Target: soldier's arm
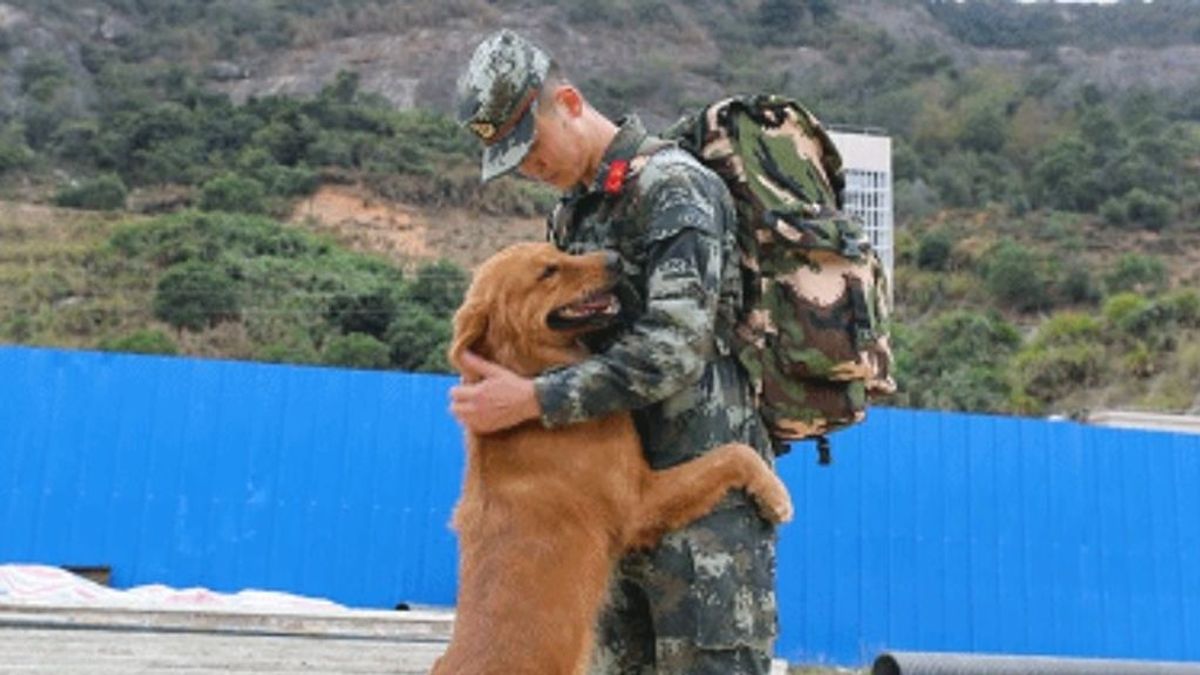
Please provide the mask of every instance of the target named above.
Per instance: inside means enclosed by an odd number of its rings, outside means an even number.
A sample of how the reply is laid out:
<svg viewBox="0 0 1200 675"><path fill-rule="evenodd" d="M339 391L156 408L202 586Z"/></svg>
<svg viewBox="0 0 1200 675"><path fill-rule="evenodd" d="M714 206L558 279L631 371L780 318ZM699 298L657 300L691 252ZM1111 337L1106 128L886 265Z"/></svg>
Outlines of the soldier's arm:
<svg viewBox="0 0 1200 675"><path fill-rule="evenodd" d="M649 278L644 312L609 349L573 366L539 376L534 383L544 425L555 426L591 419L620 410L637 409L661 400L698 381L714 348L714 333L722 265L721 243L716 224L717 208L692 186L669 184L649 195L647 235Z"/></svg>

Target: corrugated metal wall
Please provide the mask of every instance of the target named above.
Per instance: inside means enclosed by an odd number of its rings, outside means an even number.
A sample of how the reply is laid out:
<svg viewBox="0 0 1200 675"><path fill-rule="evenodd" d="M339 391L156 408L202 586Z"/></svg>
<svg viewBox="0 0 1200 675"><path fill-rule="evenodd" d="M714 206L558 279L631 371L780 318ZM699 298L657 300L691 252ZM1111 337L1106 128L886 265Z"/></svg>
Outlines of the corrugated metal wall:
<svg viewBox="0 0 1200 675"><path fill-rule="evenodd" d="M445 410L451 378L19 348L0 348L0 561L114 565L114 583L123 586L155 582L230 590L253 586L317 595L360 606L387 607L399 600L446 604L453 600L455 549L446 524L460 483L461 435ZM834 466L822 469L804 443L778 464L795 497L799 519L782 531L779 558L782 633L777 652L792 661L862 664L883 649L981 651L1200 661L1200 437L1006 418L876 409L868 423L834 437Z"/></svg>
<svg viewBox="0 0 1200 675"><path fill-rule="evenodd" d="M260 587L328 597L352 605L390 607L398 601L451 604L455 586L455 547L447 527L462 468L461 432L446 413L449 378L199 360L0 347L0 561L113 565L115 586L161 582L178 586L201 585L221 590Z"/></svg>
<svg viewBox="0 0 1200 675"><path fill-rule="evenodd" d="M836 436L835 465L826 470L806 462L780 461L781 472L797 498L799 519L782 532L779 583L784 614L781 654L794 659L861 664L882 649L1031 653L1200 661L1200 436L1120 430L1016 418L877 409L867 424Z"/></svg>

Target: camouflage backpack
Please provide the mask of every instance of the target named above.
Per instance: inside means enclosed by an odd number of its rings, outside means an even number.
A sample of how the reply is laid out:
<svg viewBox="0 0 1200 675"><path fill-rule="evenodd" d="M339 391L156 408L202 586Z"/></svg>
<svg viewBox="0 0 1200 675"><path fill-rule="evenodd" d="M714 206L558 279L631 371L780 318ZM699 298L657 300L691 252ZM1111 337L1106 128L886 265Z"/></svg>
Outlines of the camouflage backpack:
<svg viewBox="0 0 1200 675"><path fill-rule="evenodd" d="M763 416L773 436L782 440L816 439L822 465L830 462L826 434L864 420L868 397L892 393L891 354L885 329L888 296L886 275L859 222L841 210L844 181L840 154L816 118L797 102L772 95L724 99L675 124L666 134L725 179L738 209L738 238L746 287L745 310L737 328L737 355L752 377Z"/></svg>

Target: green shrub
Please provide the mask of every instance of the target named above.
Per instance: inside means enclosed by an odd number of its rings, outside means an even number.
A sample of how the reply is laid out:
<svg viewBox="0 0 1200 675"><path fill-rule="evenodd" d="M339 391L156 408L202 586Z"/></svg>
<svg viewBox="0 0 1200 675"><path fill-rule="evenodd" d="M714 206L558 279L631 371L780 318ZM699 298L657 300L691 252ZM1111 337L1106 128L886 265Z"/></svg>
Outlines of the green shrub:
<svg viewBox="0 0 1200 675"><path fill-rule="evenodd" d="M168 266L188 260L214 261L223 254L235 258L300 258L317 257L330 251L329 244L315 236L262 216L222 212L207 213L188 211L143 222L120 226L109 240L112 247L127 257L151 261L160 266Z"/></svg>
<svg viewBox="0 0 1200 675"><path fill-rule="evenodd" d="M26 343L33 337L35 330L35 322L29 311L21 309L11 309L0 322L0 339L17 343Z"/></svg>
<svg viewBox="0 0 1200 675"><path fill-rule="evenodd" d="M1136 342L1122 354L1120 363L1125 373L1140 378L1145 378L1154 374L1157 366L1155 355L1145 343Z"/></svg>
<svg viewBox="0 0 1200 675"><path fill-rule="evenodd" d="M333 131L322 129L307 151L307 159L316 165L327 166L339 166L348 168L358 166L360 157L359 144L355 142L357 136L338 131ZM362 136L362 140L366 141L368 137Z"/></svg>
<svg viewBox="0 0 1200 675"><path fill-rule="evenodd" d="M267 194L287 197L312 193L319 184L319 178L315 171L305 166L284 166L276 163L274 158L265 148L250 146L239 153L234 163L238 174L254 179L261 183Z"/></svg>
<svg viewBox="0 0 1200 675"><path fill-rule="evenodd" d="M939 194L922 179L917 178L912 180L898 179L894 186L894 206L898 224L919 221L932 215L940 208Z"/></svg>
<svg viewBox="0 0 1200 675"><path fill-rule="evenodd" d="M1183 327L1192 328L1200 328L1200 292L1193 289L1183 289L1173 292L1160 299L1159 303L1163 308L1172 321Z"/></svg>
<svg viewBox="0 0 1200 675"><path fill-rule="evenodd" d="M55 197L55 202L58 206L92 210L116 210L124 208L128 192L124 182L114 174L103 174L79 184L61 189Z"/></svg>
<svg viewBox="0 0 1200 675"><path fill-rule="evenodd" d="M416 277L407 290L407 297L425 308L435 317L447 318L451 316L461 303L468 284L467 274L459 267L447 259L424 265L418 269Z"/></svg>
<svg viewBox="0 0 1200 675"><path fill-rule="evenodd" d="M1030 311L1047 308L1052 305L1050 290L1051 286L1043 269L1043 263L1033 251L1023 245L1010 241L1004 241L992 248L985 257L984 278L987 288L1000 303L1021 311Z"/></svg>
<svg viewBox="0 0 1200 675"><path fill-rule="evenodd" d="M1042 148L1028 177L1028 192L1034 196L1036 205L1074 211L1088 211L1095 207L1100 190L1093 172L1094 165L1093 150L1076 136L1067 136L1049 144Z"/></svg>
<svg viewBox="0 0 1200 675"><path fill-rule="evenodd" d="M1091 272L1084 265L1074 264L1069 264L1058 284L1058 295L1065 302L1073 304L1088 303L1094 303L1100 299L1101 293L1093 279Z"/></svg>
<svg viewBox="0 0 1200 675"><path fill-rule="evenodd" d="M894 329L897 376L902 388L897 397L899 405L956 410L1003 411L1010 396L1010 387L1006 375L1009 359L1020 343L1020 335L1014 327L998 315L988 315L970 311L952 311L937 317L916 329L900 324Z"/></svg>
<svg viewBox="0 0 1200 675"><path fill-rule="evenodd" d="M1112 225L1121 225L1128 224L1155 231L1161 230L1169 224L1176 215L1175 203L1170 199L1150 192L1136 186L1121 196L1107 199L1100 207L1100 214L1105 223Z"/></svg>
<svg viewBox="0 0 1200 675"><path fill-rule="evenodd" d="M1035 347L1045 347L1059 345L1069 345L1098 340L1101 336L1103 327L1100 321L1091 315L1074 312L1059 312L1050 317L1039 326L1031 344Z"/></svg>
<svg viewBox="0 0 1200 675"><path fill-rule="evenodd" d="M208 181L202 186L199 205L202 210L260 214L266 211L265 192L262 184L258 180L233 173L225 173Z"/></svg>
<svg viewBox="0 0 1200 675"><path fill-rule="evenodd" d="M11 131L6 131L0 135L0 174L15 170L28 168L34 163L36 156L33 150L29 148L18 129L15 133Z"/></svg>
<svg viewBox="0 0 1200 675"><path fill-rule="evenodd" d="M990 101L984 101L965 113L965 117L959 139L960 144L967 149L979 152L994 153L1001 150L1008 136L1007 122L1003 108Z"/></svg>
<svg viewBox="0 0 1200 675"><path fill-rule="evenodd" d="M374 337L361 333L350 333L345 335L339 335L330 340L323 352L323 361L327 364L354 368L383 369L389 366L389 347Z"/></svg>
<svg viewBox="0 0 1200 675"><path fill-rule="evenodd" d="M1174 203L1168 198L1153 194L1139 188L1133 188L1123 199L1125 206L1125 212L1126 220L1131 224L1138 225L1146 229L1157 231L1162 229L1168 225L1174 217L1175 213Z"/></svg>
<svg viewBox="0 0 1200 675"><path fill-rule="evenodd" d="M255 356L256 360L272 363L313 364L322 362L320 355L309 341L297 342L287 341L269 343L261 347L256 351Z"/></svg>
<svg viewBox="0 0 1200 675"><path fill-rule="evenodd" d="M190 261L172 267L160 278L153 303L154 316L179 329L200 330L237 317L240 309L235 281L221 270L199 261Z"/></svg>
<svg viewBox="0 0 1200 675"><path fill-rule="evenodd" d="M1104 222L1109 225L1118 226L1125 224L1127 220L1127 213L1126 206L1123 200L1119 198L1114 197L1108 199L1102 203L1099 209L1099 214Z"/></svg>
<svg viewBox="0 0 1200 675"><path fill-rule="evenodd" d="M1117 261L1114 268L1104 276L1106 288L1110 294L1132 291L1143 293L1153 293L1160 292L1166 288L1168 281L1167 267L1159 257L1134 253L1124 253Z"/></svg>
<svg viewBox="0 0 1200 675"><path fill-rule="evenodd" d="M1095 385L1101 378L1105 361L1104 347L1098 343L1084 342L1075 344L1046 347L1036 347L1019 353L1014 360L1013 369L1017 391L1044 403L1048 403L1062 397L1083 386Z"/></svg>
<svg viewBox="0 0 1200 675"><path fill-rule="evenodd" d="M1020 190L1019 176L1012 165L998 155L969 152L951 152L932 167L927 177L943 203L958 207L981 207L991 202L1010 202Z"/></svg>
<svg viewBox="0 0 1200 675"><path fill-rule="evenodd" d="M263 185L268 194L286 197L310 194L315 191L319 184L319 179L316 172L306 167L290 167L278 165L273 165L263 169L257 174L257 178Z"/></svg>
<svg viewBox="0 0 1200 675"><path fill-rule="evenodd" d="M388 329L387 341L391 349L391 362L397 367L405 370L419 372L448 372L449 368L444 353L448 348L451 335L451 328L449 320L436 317L422 306L410 304L402 308L398 317Z"/></svg>
<svg viewBox="0 0 1200 675"><path fill-rule="evenodd" d="M1102 309L1103 316L1108 325L1119 330L1126 330L1140 313L1150 306L1149 300L1139 294L1131 292L1123 292L1109 297L1105 302Z"/></svg>
<svg viewBox="0 0 1200 675"><path fill-rule="evenodd" d="M328 319L343 333L361 333L370 335L378 339L384 339L389 326L397 315L399 304L394 292L385 286L361 291L357 293L345 292L337 294L331 299L327 312Z"/></svg>
<svg viewBox="0 0 1200 675"><path fill-rule="evenodd" d="M38 53L30 56L20 68L19 72L21 92L42 103L49 102L59 90L69 85L71 81L69 68L61 56L54 54L47 54Z"/></svg>
<svg viewBox="0 0 1200 675"><path fill-rule="evenodd" d="M309 145L317 139L319 128L316 122L303 114L291 111L277 117L255 132L251 139L254 145L266 148L279 164L294 165L302 160Z"/></svg>
<svg viewBox="0 0 1200 675"><path fill-rule="evenodd" d="M945 271L949 259L953 244L949 235L941 231L931 231L920 238L917 255L917 265L919 269L935 271Z"/></svg>
<svg viewBox="0 0 1200 675"><path fill-rule="evenodd" d="M154 301L156 315L177 327L199 330L227 317L239 317L251 342L250 352L271 361L310 362L323 360L313 345L325 344L331 334L365 334L385 343L398 359L391 362L413 370L446 370L443 352L449 339L449 314L459 303L466 274L447 262L424 267L408 285L401 270L381 258L351 253L318 236L261 216L220 212L186 212L119 227L110 240L110 254L126 268L152 274L165 267Z"/></svg>
<svg viewBox="0 0 1200 675"><path fill-rule="evenodd" d="M104 339L99 343L98 348L105 351L111 351L150 354L174 355L178 353L178 347L170 337L158 329L140 329L122 336Z"/></svg>

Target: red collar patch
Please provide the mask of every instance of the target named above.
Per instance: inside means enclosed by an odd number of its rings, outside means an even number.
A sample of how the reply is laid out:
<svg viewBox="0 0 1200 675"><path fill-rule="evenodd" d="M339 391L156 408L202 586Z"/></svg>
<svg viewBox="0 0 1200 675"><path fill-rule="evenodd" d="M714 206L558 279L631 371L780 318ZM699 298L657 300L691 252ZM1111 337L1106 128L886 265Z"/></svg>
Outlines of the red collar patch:
<svg viewBox="0 0 1200 675"><path fill-rule="evenodd" d="M618 159L612 161L609 166L608 172L604 180L603 187L604 192L609 195L616 195L621 191L628 173L629 167L629 160Z"/></svg>

